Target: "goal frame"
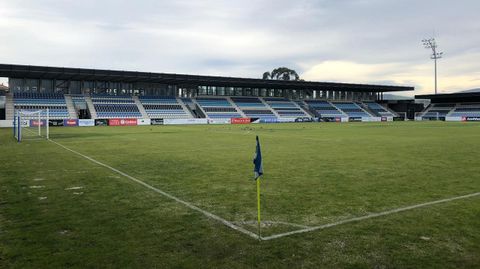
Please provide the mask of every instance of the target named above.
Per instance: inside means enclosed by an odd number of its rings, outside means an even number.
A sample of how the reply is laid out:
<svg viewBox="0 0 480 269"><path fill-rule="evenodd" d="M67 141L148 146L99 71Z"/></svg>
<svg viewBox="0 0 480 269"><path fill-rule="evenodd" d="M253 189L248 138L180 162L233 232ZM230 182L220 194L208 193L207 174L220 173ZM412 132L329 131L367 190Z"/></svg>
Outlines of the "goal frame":
<svg viewBox="0 0 480 269"><path fill-rule="evenodd" d="M23 139L23 128L27 128L30 127L31 120L37 121L37 130L34 132L39 136L37 137L42 137L42 122L44 119L45 125L45 137L48 141L49 137L49 108L45 109L40 109L36 111L32 111L26 112L22 110L17 110L14 112L13 129L14 138L20 143ZM24 121L28 121L28 126L24 126ZM43 111L46 111L45 116L41 116Z"/></svg>

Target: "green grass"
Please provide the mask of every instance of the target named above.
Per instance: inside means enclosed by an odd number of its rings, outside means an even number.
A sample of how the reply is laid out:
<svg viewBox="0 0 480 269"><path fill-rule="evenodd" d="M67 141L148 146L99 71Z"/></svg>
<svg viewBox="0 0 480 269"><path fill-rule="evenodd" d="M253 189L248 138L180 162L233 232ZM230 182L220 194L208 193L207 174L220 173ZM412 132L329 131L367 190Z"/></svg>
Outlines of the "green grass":
<svg viewBox="0 0 480 269"><path fill-rule="evenodd" d="M12 139L11 129L0 129L0 267L15 268L275 268L480 268L480 197L465 199L306 233L260 242L206 217L107 169L97 165L48 141L28 141L18 144ZM289 222L304 225L315 226L397 208L471 193L480 192L480 125L475 123L413 122L391 123L234 125L204 126L174 126L51 128L51 138L63 145L111 166L227 220L240 223L256 220L256 187L252 177L255 134L260 136L263 151L265 176L262 181L262 214L264 220ZM288 225L266 225L261 232L266 236L299 229ZM244 228L255 232L255 225L242 224Z"/></svg>

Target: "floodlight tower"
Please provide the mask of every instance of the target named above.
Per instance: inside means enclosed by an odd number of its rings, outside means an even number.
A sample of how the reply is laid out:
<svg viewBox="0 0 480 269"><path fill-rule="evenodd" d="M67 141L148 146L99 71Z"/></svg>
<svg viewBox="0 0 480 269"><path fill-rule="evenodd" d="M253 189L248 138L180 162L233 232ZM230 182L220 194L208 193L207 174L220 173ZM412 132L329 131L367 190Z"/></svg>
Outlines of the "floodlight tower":
<svg viewBox="0 0 480 269"><path fill-rule="evenodd" d="M435 94L437 94L437 59L441 59L443 56L443 52L437 52L437 46L435 38L431 38L427 39L424 39L422 40L424 47L428 49L432 49L432 53L431 58L432 59L434 60L435 72Z"/></svg>

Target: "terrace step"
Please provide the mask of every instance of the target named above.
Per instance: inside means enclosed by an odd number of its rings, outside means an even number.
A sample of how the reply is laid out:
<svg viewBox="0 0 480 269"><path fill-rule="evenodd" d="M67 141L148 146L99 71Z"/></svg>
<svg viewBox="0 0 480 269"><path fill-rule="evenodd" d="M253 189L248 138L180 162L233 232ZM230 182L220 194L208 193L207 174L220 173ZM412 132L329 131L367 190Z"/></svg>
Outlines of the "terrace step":
<svg viewBox="0 0 480 269"><path fill-rule="evenodd" d="M91 119L97 119L98 117L94 106L92 100L90 96L85 96L85 99L89 113L90 113Z"/></svg>
<svg viewBox="0 0 480 269"><path fill-rule="evenodd" d="M308 116L313 117L309 111L304 109L302 106L295 101L292 101L291 99L292 104L293 102L296 107L297 107L304 113Z"/></svg>
<svg viewBox="0 0 480 269"><path fill-rule="evenodd" d="M376 117L381 117L381 116L378 112L374 111L368 107L368 105L364 103L361 103L360 107L362 108L370 114Z"/></svg>
<svg viewBox="0 0 480 269"><path fill-rule="evenodd" d="M67 109L69 113L71 119L78 119L78 116L73 103L73 99L72 99L71 95L69 95L65 94L64 97L65 97L65 101L67 106Z"/></svg>
<svg viewBox="0 0 480 269"><path fill-rule="evenodd" d="M244 118L248 118L245 114L240 108L240 107L236 105L236 104L230 97L226 97L227 101L236 109L237 113L239 113Z"/></svg>
<svg viewBox="0 0 480 269"><path fill-rule="evenodd" d="M6 93L5 113L6 119L7 120L13 120L14 116L14 106L13 93Z"/></svg>
<svg viewBox="0 0 480 269"><path fill-rule="evenodd" d="M446 116L450 116L453 112L454 114L454 112L459 105L457 102L454 107L446 114Z"/></svg>
<svg viewBox="0 0 480 269"><path fill-rule="evenodd" d="M196 112L198 117L201 118L208 118L207 115L207 114L203 109L201 105L199 104L195 98L191 98L192 101L195 107Z"/></svg>
<svg viewBox="0 0 480 269"><path fill-rule="evenodd" d="M371 117L374 117L375 115L375 113L371 113L368 111L367 110L365 107L363 107L357 103L355 102L351 102L354 104L355 104L368 115Z"/></svg>
<svg viewBox="0 0 480 269"><path fill-rule="evenodd" d="M195 117L192 112L183 101L181 98L177 97L176 99L178 104L181 105L182 109L184 110L186 114L188 114L190 118L195 118Z"/></svg>
<svg viewBox="0 0 480 269"><path fill-rule="evenodd" d="M344 111L340 109L336 106L335 107L335 103L328 101L327 101L330 105L337 109L344 117L348 117L348 116Z"/></svg>
<svg viewBox="0 0 480 269"><path fill-rule="evenodd" d="M399 114L388 107L388 104L381 104L383 107L395 117L399 117Z"/></svg>
<svg viewBox="0 0 480 269"><path fill-rule="evenodd" d="M257 99L261 99L260 100L265 106L267 108L274 114L277 119L282 117L281 116L262 98L260 97Z"/></svg>
<svg viewBox="0 0 480 269"><path fill-rule="evenodd" d="M139 99L138 96L132 96L132 100L133 99L135 103L138 108L138 109L142 116L142 118L148 119L150 118L145 110L145 109Z"/></svg>

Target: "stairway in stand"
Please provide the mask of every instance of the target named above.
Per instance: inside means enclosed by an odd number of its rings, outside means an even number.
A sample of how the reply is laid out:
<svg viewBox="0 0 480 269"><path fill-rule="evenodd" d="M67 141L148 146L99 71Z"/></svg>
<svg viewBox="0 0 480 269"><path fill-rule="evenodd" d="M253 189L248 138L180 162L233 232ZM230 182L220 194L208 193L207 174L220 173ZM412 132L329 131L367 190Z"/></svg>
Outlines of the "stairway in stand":
<svg viewBox="0 0 480 269"><path fill-rule="evenodd" d="M13 120L14 116L14 108L13 93L7 93L6 95L5 112L6 120Z"/></svg>
<svg viewBox="0 0 480 269"><path fill-rule="evenodd" d="M67 107L69 113L70 119L78 119L78 116L74 105L73 100L71 96L66 94L65 96L64 94L65 100Z"/></svg>
<svg viewBox="0 0 480 269"><path fill-rule="evenodd" d="M97 119L98 117L94 106L92 100L90 96L85 96L85 100L91 117L93 119Z"/></svg>
<svg viewBox="0 0 480 269"><path fill-rule="evenodd" d="M150 118L147 113L139 99L138 96L132 96L132 98L137 106L138 108L138 109L142 115L142 118L148 119Z"/></svg>

